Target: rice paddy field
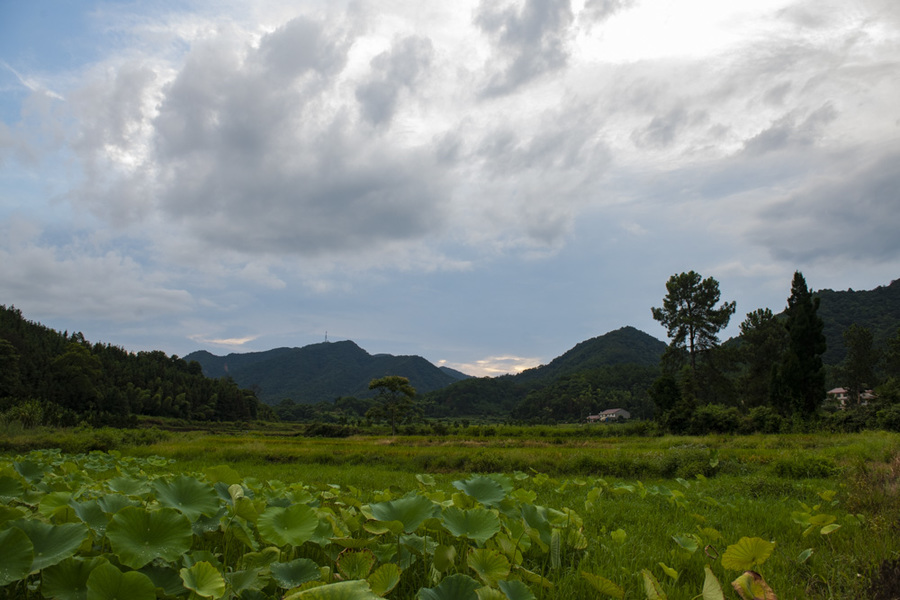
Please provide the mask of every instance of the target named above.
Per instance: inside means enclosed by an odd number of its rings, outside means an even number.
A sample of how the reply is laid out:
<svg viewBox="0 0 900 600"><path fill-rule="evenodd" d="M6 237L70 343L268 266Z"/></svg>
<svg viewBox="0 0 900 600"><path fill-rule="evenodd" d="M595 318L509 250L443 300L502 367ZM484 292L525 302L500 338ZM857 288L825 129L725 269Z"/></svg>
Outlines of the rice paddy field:
<svg viewBox="0 0 900 600"><path fill-rule="evenodd" d="M425 599L630 598L900 598L900 435L886 433L676 437L619 437L582 434L576 429L498 427L492 435L305 437L292 430L202 431L5 431L0 466L0 598L110 598L127 590L130 598L421 598ZM27 537L32 553L9 552ZM139 532L156 528L163 541ZM62 551L49 541L68 540Z"/></svg>

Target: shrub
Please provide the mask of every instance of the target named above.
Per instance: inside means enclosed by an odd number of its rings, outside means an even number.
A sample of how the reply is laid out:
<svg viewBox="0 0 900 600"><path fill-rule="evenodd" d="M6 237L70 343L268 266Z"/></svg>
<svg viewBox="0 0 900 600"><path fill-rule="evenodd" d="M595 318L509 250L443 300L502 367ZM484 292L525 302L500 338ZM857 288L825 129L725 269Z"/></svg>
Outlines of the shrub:
<svg viewBox="0 0 900 600"><path fill-rule="evenodd" d="M733 433L738 430L740 423L740 416L737 408L714 404L697 407L692 417L690 427L690 433L694 435L701 435L709 433Z"/></svg>
<svg viewBox="0 0 900 600"><path fill-rule="evenodd" d="M876 417L878 427L885 430L895 432L900 432L900 405L893 405L885 409L878 411Z"/></svg>

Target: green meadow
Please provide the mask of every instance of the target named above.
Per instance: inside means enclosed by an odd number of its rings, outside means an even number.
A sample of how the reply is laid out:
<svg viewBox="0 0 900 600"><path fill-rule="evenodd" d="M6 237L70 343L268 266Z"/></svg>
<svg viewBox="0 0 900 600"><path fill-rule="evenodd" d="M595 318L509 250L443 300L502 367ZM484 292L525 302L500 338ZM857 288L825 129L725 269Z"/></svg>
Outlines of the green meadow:
<svg viewBox="0 0 900 600"><path fill-rule="evenodd" d="M301 428L190 431L136 430L4 430L0 458L0 549L29 537L32 552L7 556L0 570L0 598L112 598L116 590L130 592L130 598L498 598L763 598L767 588L778 598L896 598L900 560L900 435L886 433L676 437L620 437L577 427L499 427L450 435L303 437ZM153 552L152 540L127 537L144 526L183 532ZM745 571L757 572L764 583L755 582ZM58 538L67 542L61 550L49 541Z"/></svg>

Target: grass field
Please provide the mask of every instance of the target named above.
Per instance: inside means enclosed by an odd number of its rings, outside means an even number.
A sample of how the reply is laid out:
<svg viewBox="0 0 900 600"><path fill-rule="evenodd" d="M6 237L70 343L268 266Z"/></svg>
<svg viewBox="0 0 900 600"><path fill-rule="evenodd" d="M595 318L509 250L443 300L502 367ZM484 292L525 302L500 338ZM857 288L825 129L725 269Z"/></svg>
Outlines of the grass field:
<svg viewBox="0 0 900 600"><path fill-rule="evenodd" d="M304 489L320 507L331 506L352 524L362 517L349 507L416 497L428 498L437 506L482 511L478 497L460 493L482 481L476 474L490 474L504 486L504 500L483 505L501 517L525 515L530 548L521 557L515 550L505 556L514 567L507 577L522 580L536 598L648 597L648 573L668 599L702 598L707 565L720 581L726 598L738 598L729 583L741 574L722 559L744 538L775 543L770 556L752 563L780 598L894 598L900 561L900 436L892 434L670 437L601 437L569 431L554 436L553 428L502 430L491 436L354 437L338 439L304 438L287 431L137 433L116 438L117 432L94 433L123 455L140 459L158 455L171 461L147 470L147 477L185 473L200 476L226 464L252 485L275 489ZM446 529L427 521L415 531L426 542L457 544L460 558L438 574L464 573L491 590L478 592L487 598L521 597L499 590L496 583L468 562L477 550L502 552L501 536L518 531L504 520L500 535L481 541L449 537ZM7 432L3 439L9 459L33 446L61 440L73 450L89 449L89 432ZM409 598L437 583L433 572L407 565L402 582L386 597ZM527 517L535 510L544 510L555 536L544 552L540 527ZM437 557L422 550L421 565ZM598 580L613 584L604 594ZM527 563L529 576L515 569ZM316 561L331 561L320 552ZM564 514L566 523L552 520ZM353 536L366 536L358 527Z"/></svg>

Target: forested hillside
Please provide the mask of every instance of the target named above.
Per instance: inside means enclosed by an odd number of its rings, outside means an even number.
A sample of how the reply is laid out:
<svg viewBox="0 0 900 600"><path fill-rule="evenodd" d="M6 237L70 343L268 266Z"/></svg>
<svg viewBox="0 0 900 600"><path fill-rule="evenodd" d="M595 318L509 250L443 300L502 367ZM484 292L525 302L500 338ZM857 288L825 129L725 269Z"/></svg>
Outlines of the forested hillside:
<svg viewBox="0 0 900 600"><path fill-rule="evenodd" d="M159 351L131 353L112 345L92 344L80 333L59 332L25 319L20 311L12 307L0 306L0 410L15 410L23 413L20 419L56 424L74 424L84 420L94 424L128 424L134 415L148 415L200 420L248 420L260 417L259 403L253 392L239 388L232 380L206 378L199 365Z"/></svg>
<svg viewBox="0 0 900 600"><path fill-rule="evenodd" d="M371 355L351 341L317 343L300 348L280 348L264 352L232 354L220 357L204 351L189 354L185 359L198 362L207 376L214 377L229 375L240 385L256 390L261 402L276 404L286 399L303 404L314 404L320 402L331 402L340 397L348 396L366 398L375 395L367 386L374 379L390 375L406 376L420 395L458 381L459 377L440 369L420 356L397 356L385 354Z"/></svg>
<svg viewBox="0 0 900 600"><path fill-rule="evenodd" d="M583 421L587 416L609 408L625 408L636 417L649 418L653 417L653 407L647 392L659 372L658 365L666 346L663 342L632 327L625 327L580 343L548 364L525 371L517 375L493 379L483 378L462 381L427 395L429 415L438 416L453 416L508 417L531 422Z"/></svg>
<svg viewBox="0 0 900 600"><path fill-rule="evenodd" d="M880 286L872 290L860 291L835 291L828 289L818 290L815 294L821 298L819 313L825 325L824 331L828 347L823 357L824 364L838 365L847 356L842 333L854 324L871 330L876 347L884 347L887 341L896 335L900 326L900 278L885 286Z"/></svg>

